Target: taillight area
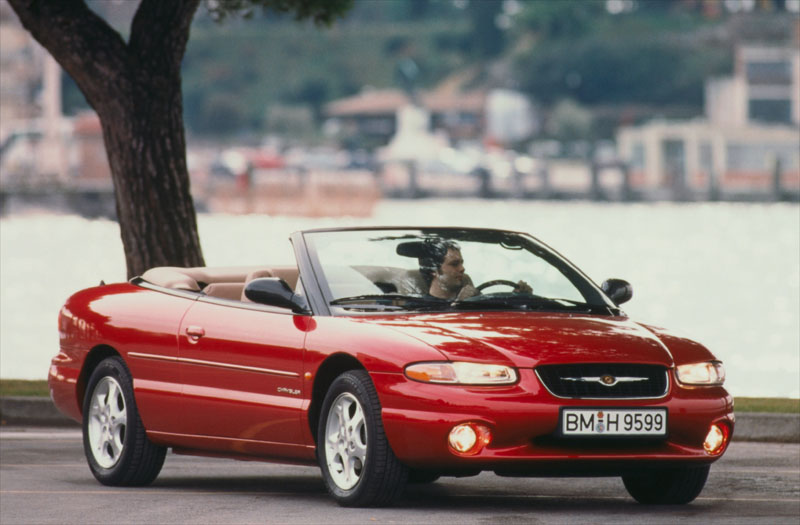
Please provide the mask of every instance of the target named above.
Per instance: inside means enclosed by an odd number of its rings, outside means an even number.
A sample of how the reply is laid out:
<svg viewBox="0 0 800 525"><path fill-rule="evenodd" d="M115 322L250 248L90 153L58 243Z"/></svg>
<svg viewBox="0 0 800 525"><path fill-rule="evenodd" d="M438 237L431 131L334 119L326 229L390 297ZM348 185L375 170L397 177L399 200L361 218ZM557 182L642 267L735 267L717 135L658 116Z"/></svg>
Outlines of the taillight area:
<svg viewBox="0 0 800 525"><path fill-rule="evenodd" d="M730 432L727 425L720 423L715 423L710 426L708 433L703 444L703 446L707 454L714 456L721 454L725 449L729 440Z"/></svg>
<svg viewBox="0 0 800 525"><path fill-rule="evenodd" d="M484 448L490 444L492 437L490 429L483 425L475 423L463 423L452 428L449 434L448 441L451 451L459 455L466 456L470 456L478 454Z"/></svg>

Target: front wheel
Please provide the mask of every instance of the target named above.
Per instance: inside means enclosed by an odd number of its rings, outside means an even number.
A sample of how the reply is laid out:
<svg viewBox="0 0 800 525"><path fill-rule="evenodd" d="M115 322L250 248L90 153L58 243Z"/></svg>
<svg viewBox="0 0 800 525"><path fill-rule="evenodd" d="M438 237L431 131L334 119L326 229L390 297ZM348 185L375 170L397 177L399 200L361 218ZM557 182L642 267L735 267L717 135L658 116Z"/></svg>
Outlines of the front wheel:
<svg viewBox="0 0 800 525"><path fill-rule="evenodd" d="M83 444L89 467L96 479L105 485L116 486L138 486L150 484L161 470L165 458L166 448L152 444L147 437L136 407L130 373L121 358L115 356L103 360L91 374L87 387L83 405Z"/></svg>
<svg viewBox="0 0 800 525"><path fill-rule="evenodd" d="M382 425L380 405L376 391L368 374L362 370L353 370L342 374L334 380L324 399L318 429L318 459L327 489L340 505L358 507L390 505L401 495L408 479L408 469L396 457L390 447Z"/></svg>
<svg viewBox="0 0 800 525"><path fill-rule="evenodd" d="M704 487L710 470L710 466L685 468L660 469L622 477L623 482L630 495L637 501L644 504L686 504L692 501L700 494Z"/></svg>

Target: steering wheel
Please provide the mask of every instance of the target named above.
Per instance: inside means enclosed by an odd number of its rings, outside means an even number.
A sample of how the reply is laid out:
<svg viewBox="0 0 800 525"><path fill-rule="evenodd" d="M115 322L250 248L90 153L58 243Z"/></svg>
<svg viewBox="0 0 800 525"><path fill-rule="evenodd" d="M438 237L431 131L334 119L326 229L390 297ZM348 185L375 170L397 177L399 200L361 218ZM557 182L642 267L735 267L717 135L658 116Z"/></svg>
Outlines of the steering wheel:
<svg viewBox="0 0 800 525"><path fill-rule="evenodd" d="M509 286L514 289L518 287L518 283L509 280L503 279L498 279L494 280L487 281L477 286L475 290L481 291L489 287L499 285L504 285Z"/></svg>

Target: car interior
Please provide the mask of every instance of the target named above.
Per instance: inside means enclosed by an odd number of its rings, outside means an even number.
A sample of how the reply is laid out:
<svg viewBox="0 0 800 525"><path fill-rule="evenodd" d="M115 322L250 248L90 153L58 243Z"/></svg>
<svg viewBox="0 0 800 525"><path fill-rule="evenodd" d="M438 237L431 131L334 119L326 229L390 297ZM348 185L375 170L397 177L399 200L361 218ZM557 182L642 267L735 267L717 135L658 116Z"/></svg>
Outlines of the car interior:
<svg viewBox="0 0 800 525"><path fill-rule="evenodd" d="M259 267L244 266L240 267L197 267L191 268L169 267L155 267L145 272L140 278L145 281L156 286L172 289L202 293L206 296L237 301L250 302L244 295L244 289L251 280L264 277L277 277L285 280L292 290L296 289L299 273L298 268L291 266ZM419 270L384 266L355 265L347 268L348 273L356 274L367 285L378 287L371 292L380 293L420 294L428 288ZM333 288L346 287L356 285L349 274L340 276L335 272L330 272L329 283ZM348 294L369 293L370 289L348 290Z"/></svg>
<svg viewBox="0 0 800 525"><path fill-rule="evenodd" d="M141 276L142 280L154 285L171 289L198 292L207 296L237 301L250 302L244 295L244 289L251 280L264 277L277 277L285 280L294 291L296 287L299 273L297 268L292 266L260 267L244 267L197 267L191 268L169 267L156 267L147 271Z"/></svg>

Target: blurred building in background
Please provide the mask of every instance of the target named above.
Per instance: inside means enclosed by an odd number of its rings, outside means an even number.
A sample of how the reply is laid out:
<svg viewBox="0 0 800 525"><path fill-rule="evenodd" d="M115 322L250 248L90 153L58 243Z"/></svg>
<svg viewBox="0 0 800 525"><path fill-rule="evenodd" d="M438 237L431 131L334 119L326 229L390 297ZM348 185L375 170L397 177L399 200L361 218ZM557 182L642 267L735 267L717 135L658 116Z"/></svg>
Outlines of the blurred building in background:
<svg viewBox="0 0 800 525"><path fill-rule="evenodd" d="M779 47L741 45L735 51L735 68L733 77L707 80L705 96L705 118L688 121L672 121L654 120L640 126L624 127L619 130L617 140L620 155L629 166L632 186L643 188L664 188L679 196L694 194L716 196L721 192L746 194L771 190L795 192L800 188L800 48L796 45Z"/></svg>
<svg viewBox="0 0 800 525"><path fill-rule="evenodd" d="M708 119L721 125L745 126L753 122L761 123L784 124L797 126L800 122L800 47L739 46L735 54L735 72L733 77L709 80L706 87L706 112Z"/></svg>
<svg viewBox="0 0 800 525"><path fill-rule="evenodd" d="M503 89L483 90L461 90L449 82L435 89L421 92L414 102L409 95L398 89L387 89L383 90L367 89L356 95L333 101L326 106L324 115L333 121L328 124L338 129L342 136L378 146L387 145L398 129L398 114L403 108L415 104L430 114L429 128L433 132L443 132L453 143L474 141L479 142L488 139L493 142L511 143L527 140L535 129L536 115L527 97L520 93Z"/></svg>
<svg viewBox="0 0 800 525"><path fill-rule="evenodd" d="M604 11L600 3L524 3L511 0L496 5L502 12L489 33L508 42L490 54L478 44L482 16L477 2L415 3L398 0L393 7L429 11L430 20L411 18L399 34L383 35L395 20L371 3L356 5L356 22L339 26L337 34L304 33L265 18L240 39L232 38L231 27L199 19L184 74L184 116L187 127L187 162L198 209L212 211L368 215L379 197L470 196L552 199L800 199L800 0L673 0L660 3L631 0L606 0ZM6 0L0 0L0 202L8 212L8 195L88 195L113 205L113 188L98 118L75 101L77 88L21 26ZM115 27L125 27L138 2L90 2ZM684 58L707 44L726 57L723 69L715 53L703 55L696 65ZM696 30L672 31L677 17L695 13ZM379 12L385 18L372 35L362 26ZM635 71L656 64L629 78L617 72L629 66ZM275 56L259 53L261 47L288 50ZM300 63L310 66L302 75L287 76ZM732 71L732 77L706 79L703 108L703 78ZM253 46L269 35L273 46ZM668 87L657 97L646 97L663 85ZM231 60L238 52L252 61ZM681 85L689 73L691 90ZM392 77L391 64L404 74ZM330 50L323 61L318 49ZM671 45L686 38L687 46Z"/></svg>
<svg viewBox="0 0 800 525"><path fill-rule="evenodd" d="M61 69L52 57L32 39L28 32L22 28L7 2L0 2L0 119L0 185L4 192L73 188L88 186L94 190L111 191L110 171L106 157L99 120L93 112L84 112L72 117L63 116L61 102Z"/></svg>

